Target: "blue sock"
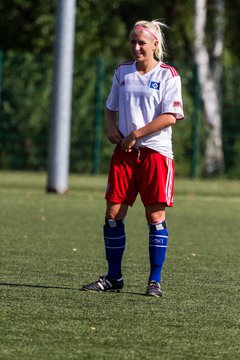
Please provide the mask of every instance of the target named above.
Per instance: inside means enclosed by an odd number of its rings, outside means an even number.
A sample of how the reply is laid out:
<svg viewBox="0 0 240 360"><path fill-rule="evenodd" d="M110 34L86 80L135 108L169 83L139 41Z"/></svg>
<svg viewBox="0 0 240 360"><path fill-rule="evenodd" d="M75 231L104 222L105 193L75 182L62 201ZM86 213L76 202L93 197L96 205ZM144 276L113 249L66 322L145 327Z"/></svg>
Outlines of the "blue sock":
<svg viewBox="0 0 240 360"><path fill-rule="evenodd" d="M168 233L167 226L165 221L158 224L149 224L149 246L150 268L150 274L149 281L156 281L161 283L161 274L166 255L168 239Z"/></svg>
<svg viewBox="0 0 240 360"><path fill-rule="evenodd" d="M107 220L106 218L106 222L103 229L105 245L106 257L108 264L108 270L107 277L114 278L112 279L117 279L121 278L122 274L121 269L122 259L125 247L126 241L125 230L123 220Z"/></svg>

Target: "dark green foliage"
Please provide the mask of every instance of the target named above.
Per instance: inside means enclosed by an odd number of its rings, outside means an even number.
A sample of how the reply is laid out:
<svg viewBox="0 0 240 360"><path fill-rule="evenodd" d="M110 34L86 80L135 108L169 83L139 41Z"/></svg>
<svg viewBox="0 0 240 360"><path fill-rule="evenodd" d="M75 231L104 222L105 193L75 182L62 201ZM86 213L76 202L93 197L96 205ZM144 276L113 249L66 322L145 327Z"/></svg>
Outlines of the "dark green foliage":
<svg viewBox="0 0 240 360"><path fill-rule="evenodd" d="M48 53L52 49L54 38L55 14L55 1L44 1L36 0L38 1L24 0L3 0L0 4L0 42L2 50L7 50L30 51L36 53Z"/></svg>
<svg viewBox="0 0 240 360"><path fill-rule="evenodd" d="M240 176L240 124L237 120L239 115L240 110L240 106L239 102L240 94L239 82L240 76L240 68L236 68L232 66L224 67L223 80L223 91L222 95L223 103L223 107L222 111L223 115L223 126L222 131L224 150L226 171L230 177L235 177L239 178Z"/></svg>
<svg viewBox="0 0 240 360"><path fill-rule="evenodd" d="M182 176L191 175L192 139L192 124L195 117L195 82L192 50L193 44L193 19L194 9L192 1L168 0L163 1L153 0L150 5L147 0L83 0L77 2L73 99L70 171L85 173L93 173L93 164L95 133L96 91L96 62L99 55L103 56L105 64L105 74L103 108L111 83L114 68L122 61L131 59L129 48L128 35L135 21L142 19L149 20L159 18L171 27L165 31L165 35L168 55L164 61L175 66L182 76L184 105L186 120L174 127L174 145L177 174ZM3 79L2 85L0 121L0 164L1 168L30 169L40 170L46 169L47 163L49 121L51 117L51 107L53 52L55 33L56 7L57 1L2 0L0 4L0 42L4 56ZM227 176L239 177L239 166L238 115L239 51L238 0L225 1L226 16L225 21L226 26L224 55L223 60L226 65L234 64L234 68L224 70L223 84L223 138ZM105 123L102 117L102 131L100 172L106 173L113 146L105 139ZM213 0L208 0L208 46L211 46L212 26ZM201 156L204 152L204 127L202 124L201 141Z"/></svg>
<svg viewBox="0 0 240 360"><path fill-rule="evenodd" d="M47 143L47 137L48 123L50 115L50 99L52 88L51 77L52 79L52 62L50 58L42 57L36 61L36 57L31 53L17 53L14 51L8 51L4 56L2 103L0 129L0 160L2 168L29 169L46 169Z"/></svg>

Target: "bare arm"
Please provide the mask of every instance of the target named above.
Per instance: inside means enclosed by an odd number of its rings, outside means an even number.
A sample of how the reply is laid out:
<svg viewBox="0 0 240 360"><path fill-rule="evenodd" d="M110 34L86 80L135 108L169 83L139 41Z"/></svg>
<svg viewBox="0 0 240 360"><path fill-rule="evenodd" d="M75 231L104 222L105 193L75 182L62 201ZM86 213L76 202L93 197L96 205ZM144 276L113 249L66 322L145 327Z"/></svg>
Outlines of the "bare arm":
<svg viewBox="0 0 240 360"><path fill-rule="evenodd" d="M121 142L122 136L116 124L116 118L117 112L112 111L106 108L105 111L105 117L107 125L107 137L109 141L115 144L117 144Z"/></svg>
<svg viewBox="0 0 240 360"><path fill-rule="evenodd" d="M126 137L122 139L121 144L122 148L126 151L129 152L134 145L138 139L148 135L150 135L176 123L176 119L175 115L168 113L159 116L154 119L149 123L143 127L133 131Z"/></svg>

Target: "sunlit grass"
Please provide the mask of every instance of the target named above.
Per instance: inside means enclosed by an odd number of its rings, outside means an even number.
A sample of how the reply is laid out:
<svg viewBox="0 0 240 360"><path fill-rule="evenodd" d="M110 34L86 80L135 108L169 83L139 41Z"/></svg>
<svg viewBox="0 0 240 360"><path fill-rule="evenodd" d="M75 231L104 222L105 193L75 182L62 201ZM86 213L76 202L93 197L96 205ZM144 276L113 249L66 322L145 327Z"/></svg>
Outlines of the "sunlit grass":
<svg viewBox="0 0 240 360"><path fill-rule="evenodd" d="M148 274L148 233L143 208L139 200L129 212L126 222L127 244L123 265L125 284L124 290L119 294L104 293L100 294L87 293L79 290L85 282L94 280L106 271L102 234L102 228L105 206L104 202L105 176L97 177L72 175L69 180L69 191L67 195L45 194L46 174L10 173L5 172L0 175L0 240L1 259L0 270L1 301L0 306L1 317L0 328L1 333L0 352L2 359L197 359L237 359L239 355L239 287L240 266L239 223L240 203L239 182L217 181L195 181L180 179L176 181L175 206L167 211L167 217L170 235L168 252L163 274L164 296L161 300L144 296Z"/></svg>

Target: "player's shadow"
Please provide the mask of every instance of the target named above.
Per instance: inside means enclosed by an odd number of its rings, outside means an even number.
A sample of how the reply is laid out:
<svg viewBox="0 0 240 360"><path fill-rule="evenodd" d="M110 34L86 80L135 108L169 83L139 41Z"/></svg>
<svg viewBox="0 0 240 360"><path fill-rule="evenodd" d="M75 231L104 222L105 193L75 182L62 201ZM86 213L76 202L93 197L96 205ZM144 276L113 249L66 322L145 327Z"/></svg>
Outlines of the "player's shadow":
<svg viewBox="0 0 240 360"><path fill-rule="evenodd" d="M71 290L81 290L77 288L68 287L64 286L55 286L49 285L31 284L22 284L16 283L0 282L0 286L20 287L38 288L47 289L54 289Z"/></svg>
<svg viewBox="0 0 240 360"><path fill-rule="evenodd" d="M4 282L0 282L0 286L20 287L24 287L40 289L52 289L67 290L78 291L87 292L80 288L77 288L62 286L42 285L38 284L24 284L14 283ZM142 293L123 291L120 292L123 294L136 295L140 296L144 296L146 295ZM114 292L108 292L108 294L117 294Z"/></svg>

